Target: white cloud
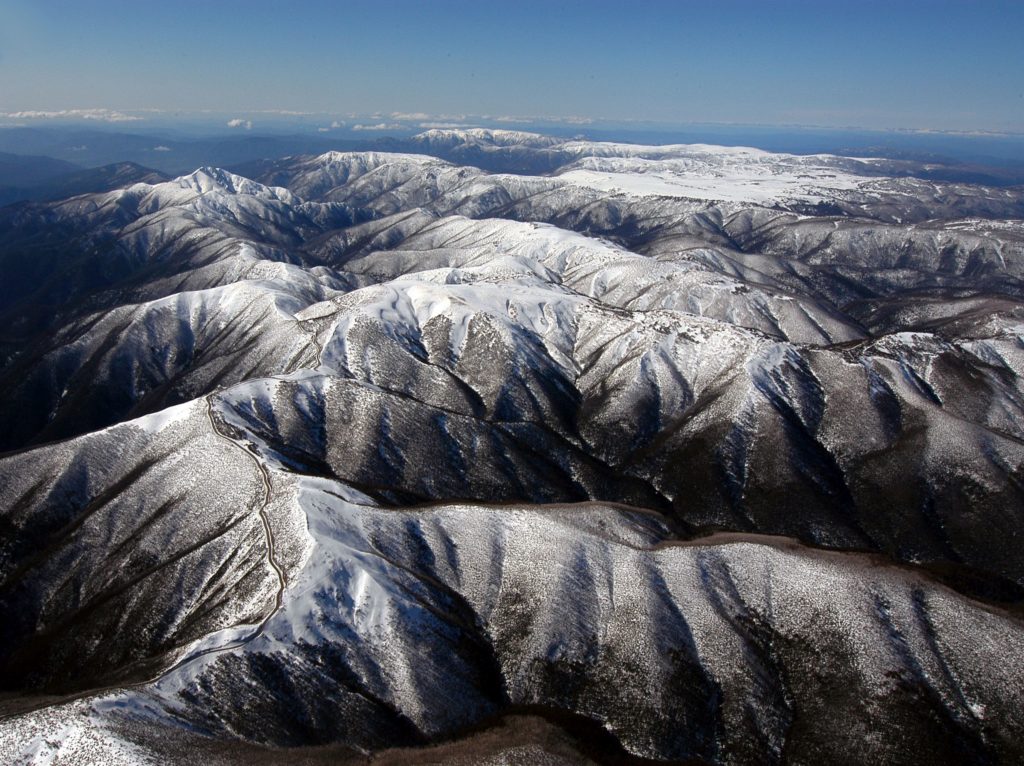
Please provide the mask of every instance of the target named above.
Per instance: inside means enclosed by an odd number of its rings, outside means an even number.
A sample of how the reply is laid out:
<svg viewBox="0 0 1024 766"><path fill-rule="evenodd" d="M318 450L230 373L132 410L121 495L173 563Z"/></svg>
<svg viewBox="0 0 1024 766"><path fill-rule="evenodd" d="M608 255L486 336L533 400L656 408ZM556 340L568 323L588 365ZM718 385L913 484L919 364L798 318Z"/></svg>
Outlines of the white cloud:
<svg viewBox="0 0 1024 766"><path fill-rule="evenodd" d="M546 116L536 115L532 116L500 115L498 116L485 116L484 119L500 123L510 123L525 124L544 123L580 125L592 124L594 121L592 118L579 116Z"/></svg>
<svg viewBox="0 0 1024 766"><path fill-rule="evenodd" d="M923 134L931 134L947 136L978 137L985 137L1002 138L1017 137L1024 134L1018 133L989 130L946 130L922 128L908 128L904 129L896 129L892 132L902 133Z"/></svg>
<svg viewBox="0 0 1024 766"><path fill-rule="evenodd" d="M226 126L233 128L243 128L246 130L251 130L253 125L252 120L244 120L239 118L235 118L228 121Z"/></svg>
<svg viewBox="0 0 1024 766"><path fill-rule="evenodd" d="M2 116L15 119L79 119L116 122L138 121L143 118L108 109L66 109L53 111L41 110L29 110L6 113Z"/></svg>
<svg viewBox="0 0 1024 766"><path fill-rule="evenodd" d="M395 120L405 122L445 122L460 123L465 122L467 118L467 114L432 114L421 112L414 112L410 113L402 112L391 112L390 117Z"/></svg>
<svg viewBox="0 0 1024 766"><path fill-rule="evenodd" d="M329 132L330 130L334 130L339 129L344 127L346 123L335 120L327 127L319 127L318 130L320 132Z"/></svg>
<svg viewBox="0 0 1024 766"><path fill-rule="evenodd" d="M569 124L580 125L588 125L594 122L592 118L576 116L567 116L562 118L558 118L559 121Z"/></svg>
<svg viewBox="0 0 1024 766"><path fill-rule="evenodd" d="M460 122L422 122L417 126L422 129L451 129L470 128L476 126Z"/></svg>
<svg viewBox="0 0 1024 766"><path fill-rule="evenodd" d="M357 124L352 126L352 131L377 131L400 130L406 129L406 127L398 123L392 123L383 122L371 125Z"/></svg>
<svg viewBox="0 0 1024 766"><path fill-rule="evenodd" d="M152 151L161 152L168 152L173 150L169 147L164 145L160 145L153 147Z"/></svg>

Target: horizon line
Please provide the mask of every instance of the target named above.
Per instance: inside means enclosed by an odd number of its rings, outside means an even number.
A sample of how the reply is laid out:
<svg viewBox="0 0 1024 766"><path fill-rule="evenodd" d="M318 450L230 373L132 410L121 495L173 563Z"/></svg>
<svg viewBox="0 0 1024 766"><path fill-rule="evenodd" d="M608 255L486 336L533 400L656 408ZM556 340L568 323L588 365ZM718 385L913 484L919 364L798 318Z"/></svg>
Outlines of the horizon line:
<svg viewBox="0 0 1024 766"><path fill-rule="evenodd" d="M1024 138L1024 128L991 128L875 127L853 124L832 124L809 122L761 122L714 120L680 120L598 117L575 115L502 115L463 113L392 112L310 111L283 109L193 109L78 107L55 109L30 109L5 107L0 113L0 118L29 121L21 125L0 124L0 128L33 127L47 123L78 122L111 125L151 121L156 114L169 118L196 116L221 117L230 115L246 117L260 115L283 118L367 119L389 119L397 123L381 130L473 129L487 127L471 123L480 122L529 126L546 124L569 127L634 126L656 128L680 128L703 127L788 129L890 133L932 134L965 137ZM430 121L451 123L442 127L416 124ZM346 123L331 128L342 131L351 127Z"/></svg>

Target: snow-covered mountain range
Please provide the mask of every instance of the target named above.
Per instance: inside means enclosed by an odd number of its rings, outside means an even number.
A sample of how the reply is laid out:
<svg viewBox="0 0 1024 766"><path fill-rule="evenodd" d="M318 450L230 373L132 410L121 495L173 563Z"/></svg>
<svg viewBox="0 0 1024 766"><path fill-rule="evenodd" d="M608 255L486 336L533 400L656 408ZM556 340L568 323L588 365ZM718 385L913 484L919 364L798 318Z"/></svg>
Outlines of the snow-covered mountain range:
<svg viewBox="0 0 1024 766"><path fill-rule="evenodd" d="M215 168L55 202L0 207L0 388L0 687L0 754L5 762L183 762L195 752L211 763L270 757L268 748L323 746L317 757L390 759L384 748L448 746L457 762L600 762L585 742L605 735L616 757L705 763L942 762L986 763L1024 758L1024 554L1024 190L924 180L926 167L888 160L779 155L746 148L605 144L493 130L431 130L412 140L422 154L334 153L253 164L244 176Z"/></svg>

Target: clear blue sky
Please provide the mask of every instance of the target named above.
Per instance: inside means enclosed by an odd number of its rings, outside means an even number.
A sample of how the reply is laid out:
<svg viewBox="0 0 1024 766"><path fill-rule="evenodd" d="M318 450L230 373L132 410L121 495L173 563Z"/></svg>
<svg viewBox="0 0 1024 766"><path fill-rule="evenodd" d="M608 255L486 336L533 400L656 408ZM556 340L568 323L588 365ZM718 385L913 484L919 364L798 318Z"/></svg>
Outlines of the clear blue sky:
<svg viewBox="0 0 1024 766"><path fill-rule="evenodd" d="M570 2L521 0L321 2L317 1L156 0L0 0L0 110L88 108L244 111L283 109L336 113L403 112L579 116L678 122L729 122L1024 131L1024 2L871 0L840 2L721 0L701 2Z"/></svg>

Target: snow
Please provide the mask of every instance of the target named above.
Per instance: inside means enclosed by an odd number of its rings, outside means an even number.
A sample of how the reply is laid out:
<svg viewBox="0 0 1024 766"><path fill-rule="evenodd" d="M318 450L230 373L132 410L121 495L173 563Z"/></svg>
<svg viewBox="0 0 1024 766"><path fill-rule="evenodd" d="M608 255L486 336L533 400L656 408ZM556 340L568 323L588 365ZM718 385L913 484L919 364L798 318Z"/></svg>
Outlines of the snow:
<svg viewBox="0 0 1024 766"><path fill-rule="evenodd" d="M133 420L132 424L151 434L156 434L177 423L183 422L199 411L200 405L192 401L166 408L158 412Z"/></svg>
<svg viewBox="0 0 1024 766"><path fill-rule="evenodd" d="M810 179L796 174L790 175L764 172L764 165L752 165L728 165L685 172L679 170L665 169L639 173L625 171L619 172L579 169L561 173L558 178L579 185L608 192L642 196L658 196L734 202L765 203L796 201L815 203L822 201L835 191L857 189L864 179L844 174L831 174Z"/></svg>
<svg viewBox="0 0 1024 766"><path fill-rule="evenodd" d="M125 739L110 728L104 718L91 707L91 700L83 699L69 704L50 707L5 721L0 726L0 762L13 766L157 766L162 760Z"/></svg>
<svg viewBox="0 0 1024 766"><path fill-rule="evenodd" d="M434 128L416 135L412 139L429 144L451 146L467 143L472 143L502 147L515 146L542 147L560 144L560 139L525 131L480 128L460 129L450 129Z"/></svg>

